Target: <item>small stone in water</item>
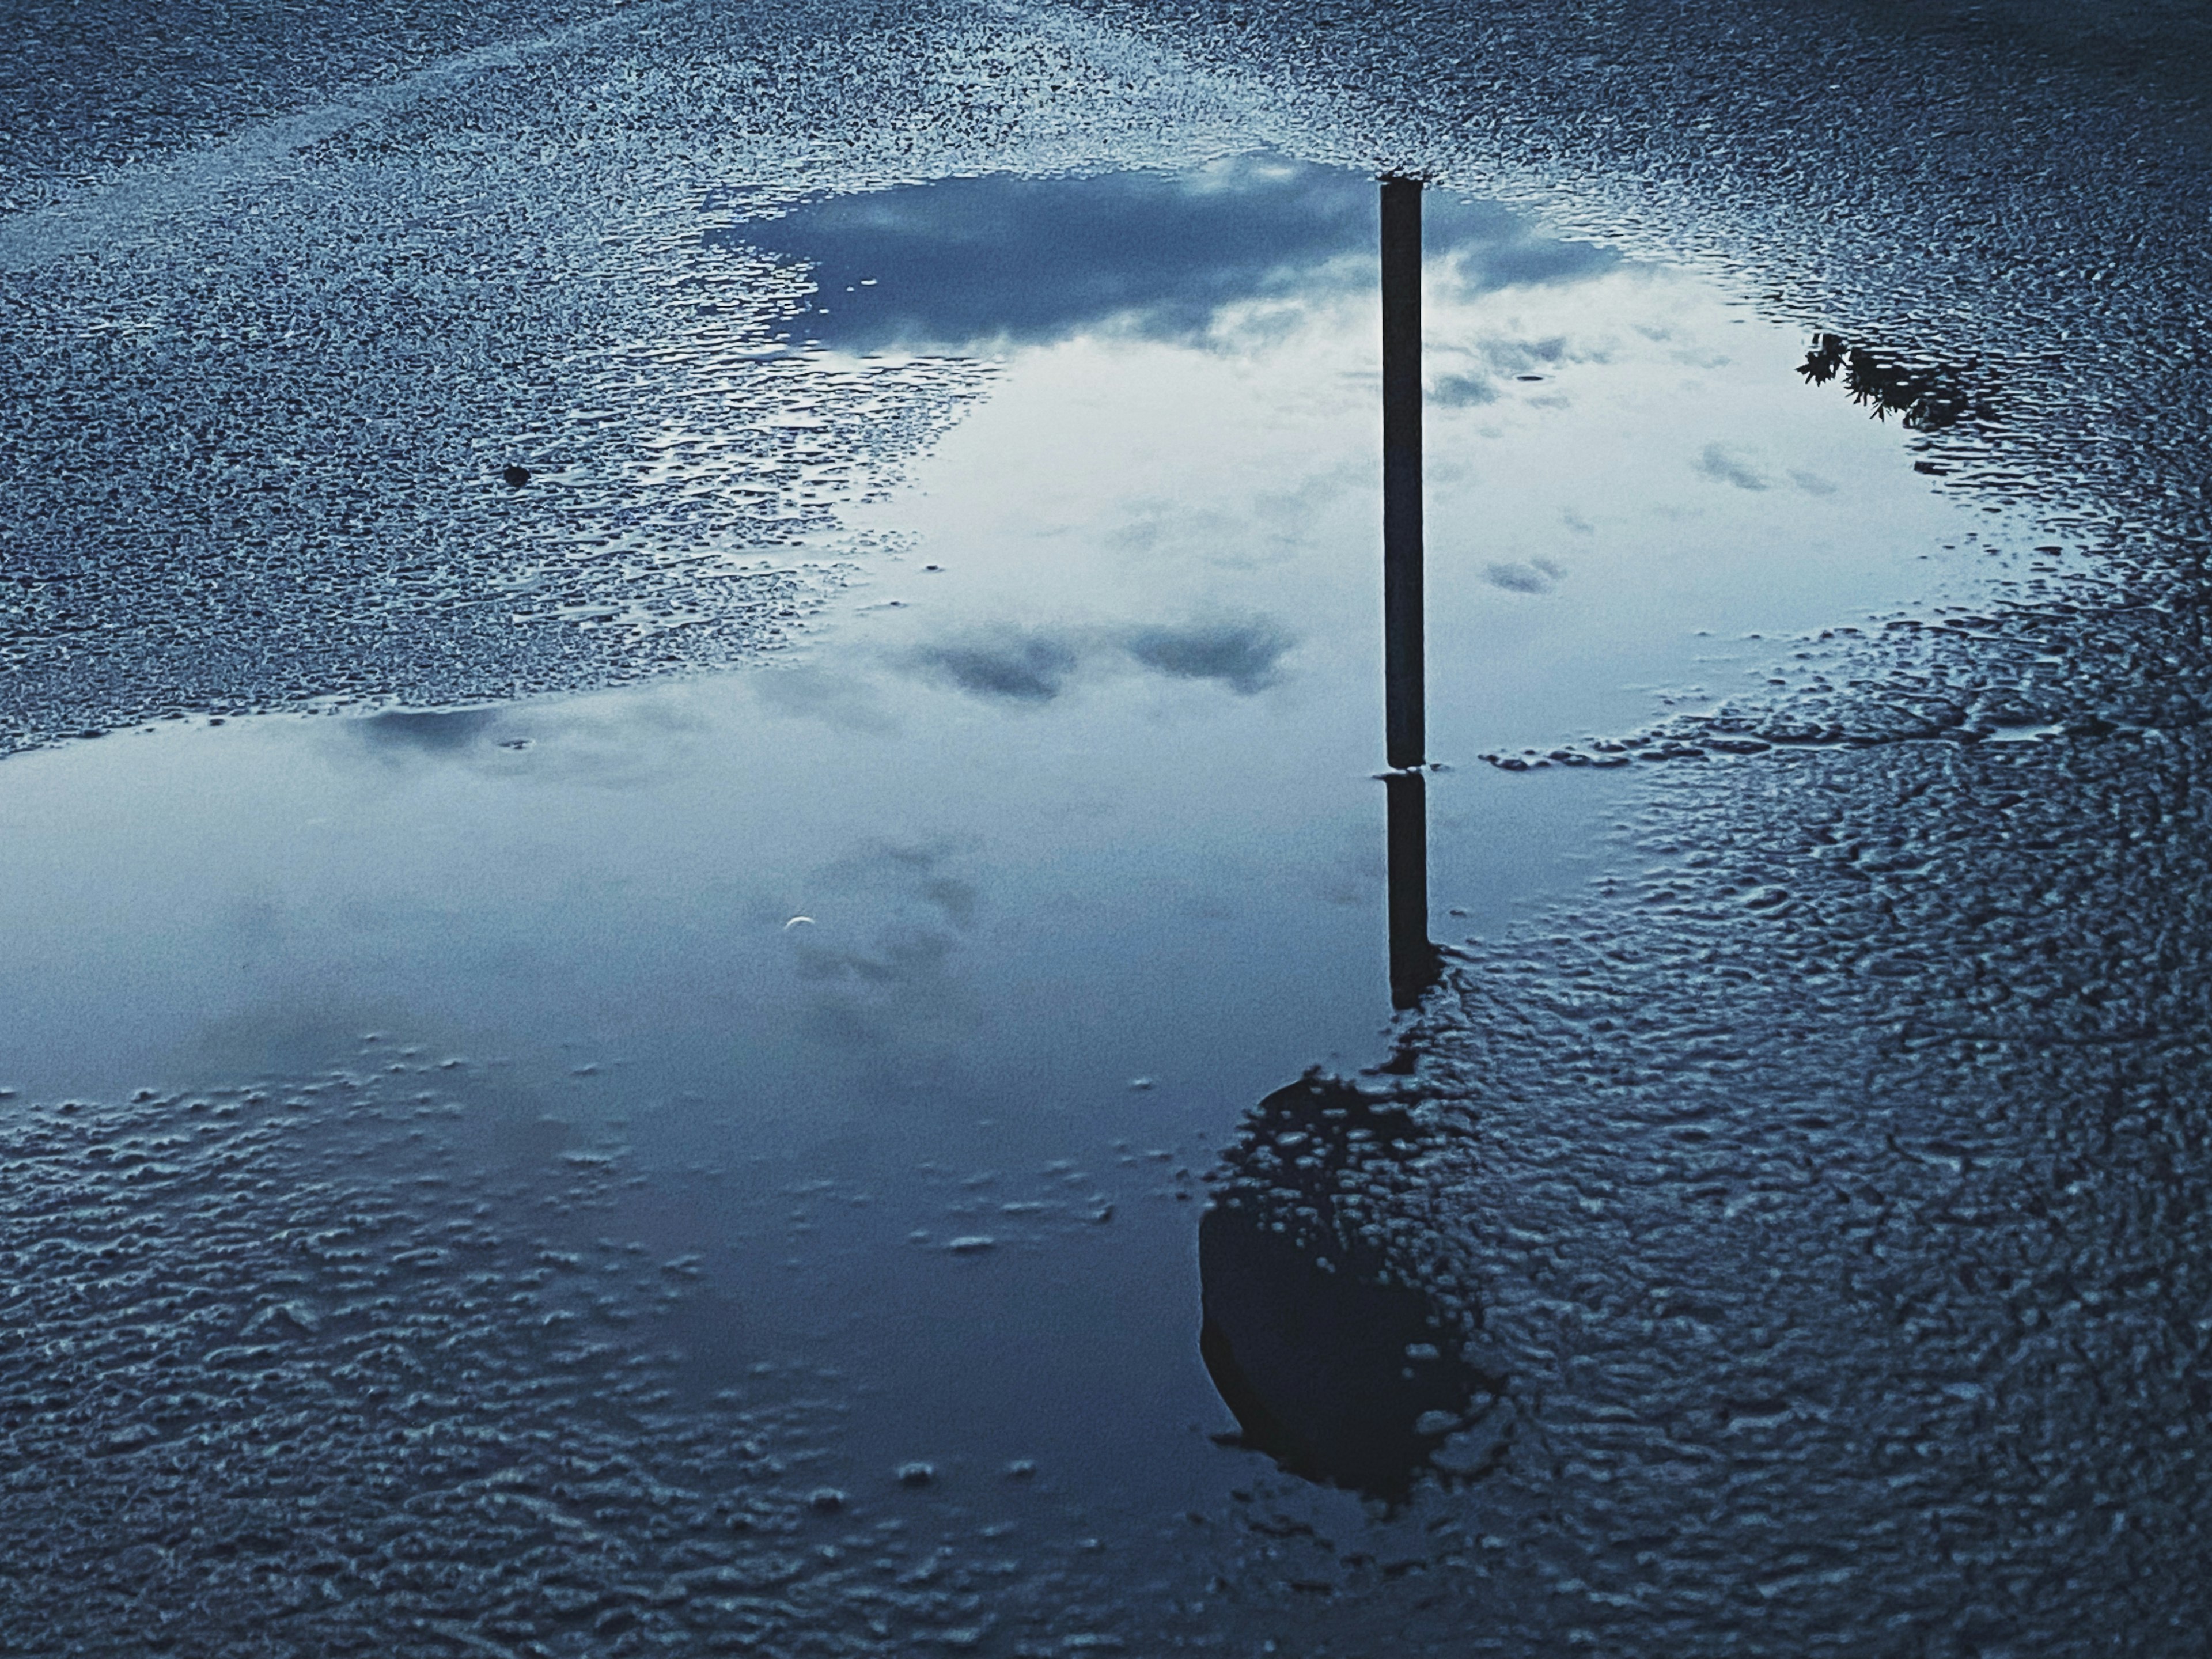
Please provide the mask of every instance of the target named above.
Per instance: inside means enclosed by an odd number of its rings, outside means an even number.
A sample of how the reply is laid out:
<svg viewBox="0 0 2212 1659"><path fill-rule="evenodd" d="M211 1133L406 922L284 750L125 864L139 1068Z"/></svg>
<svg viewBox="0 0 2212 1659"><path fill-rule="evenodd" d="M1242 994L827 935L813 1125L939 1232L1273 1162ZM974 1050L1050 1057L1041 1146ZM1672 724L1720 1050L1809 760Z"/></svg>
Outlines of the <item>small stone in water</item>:
<svg viewBox="0 0 2212 1659"><path fill-rule="evenodd" d="M502 475L505 482L511 487L519 488L527 483L532 476L528 470L519 465L510 465L504 469Z"/></svg>
<svg viewBox="0 0 2212 1659"><path fill-rule="evenodd" d="M937 1474L934 1466L927 1462L916 1461L902 1464L896 1469L896 1478L902 1486L912 1488L927 1486L933 1483Z"/></svg>

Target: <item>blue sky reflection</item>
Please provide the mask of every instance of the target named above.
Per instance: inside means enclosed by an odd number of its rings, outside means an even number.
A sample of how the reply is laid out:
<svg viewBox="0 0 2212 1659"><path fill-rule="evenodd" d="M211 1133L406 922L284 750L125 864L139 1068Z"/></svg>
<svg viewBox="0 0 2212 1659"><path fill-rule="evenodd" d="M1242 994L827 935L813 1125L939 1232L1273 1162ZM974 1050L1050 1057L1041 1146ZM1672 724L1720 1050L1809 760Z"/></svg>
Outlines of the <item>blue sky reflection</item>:
<svg viewBox="0 0 2212 1659"><path fill-rule="evenodd" d="M778 219L707 231L708 241L754 243L811 264L820 292L805 328L822 344L849 350L1047 343L1113 324L1150 338L1186 340L1202 335L1222 307L1249 299L1367 284L1376 214L1375 181L1364 174L1267 156L1239 156L1185 173L1138 172L1091 178L967 177L804 203ZM1428 216L1427 247L1459 258L1462 281L1484 288L1581 278L1614 262L1615 256L1592 246L1535 235L1526 220L1497 204L1437 198Z"/></svg>

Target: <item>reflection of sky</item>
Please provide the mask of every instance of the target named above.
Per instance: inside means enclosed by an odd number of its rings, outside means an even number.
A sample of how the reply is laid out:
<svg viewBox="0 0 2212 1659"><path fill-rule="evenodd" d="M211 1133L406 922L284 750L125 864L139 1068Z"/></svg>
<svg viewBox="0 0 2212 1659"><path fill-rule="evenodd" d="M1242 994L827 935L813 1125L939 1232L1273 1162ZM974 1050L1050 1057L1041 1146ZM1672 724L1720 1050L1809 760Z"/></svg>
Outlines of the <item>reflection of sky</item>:
<svg viewBox="0 0 2212 1659"><path fill-rule="evenodd" d="M824 356L875 343L988 338L1007 353L992 392L858 528L896 532L842 614L778 668L513 709L178 728L9 760L0 822L0 1082L49 1095L225 1079L303 1053L302 1031L411 1036L498 1076L551 1116L627 1121L649 1166L744 1165L847 1181L860 1196L799 1240L747 1213L656 1225L660 1245L721 1263L766 1331L851 1316L839 1360L882 1383L884 1454L1055 1455L1170 1502L1189 1459L1165 1434L1218 1411L1190 1346L1189 1219L1146 1147L1199 1165L1242 1111L1313 1060L1366 1064L1388 1010L1382 927L1376 316L1371 179L1249 163L1198 179L964 180L809 207L747 233L887 291ZM1437 200L1427 285L1431 729L1443 774L1431 790L1437 934L1494 933L1587 870L1630 782L1622 774L1510 776L1464 763L1483 747L1560 742L1643 720L1657 686L1694 699L1759 683L1787 647L1739 636L1821 626L1928 589L1963 519L1910 471L1899 434L1796 382L1802 345L1686 278L1545 240L1503 210ZM1000 1209L999 1188L944 1195L916 1171L1035 1170L1081 1159L1080 1206L1118 1203L1110 1230ZM990 1320L942 1273L947 1237L999 1236ZM1017 1246L1080 1270L1024 1279ZM1007 1331L1050 1333L1007 1363Z"/></svg>
<svg viewBox="0 0 2212 1659"><path fill-rule="evenodd" d="M1050 342L1110 322L1158 338L1197 337L1223 307L1254 297L1310 290L1318 281L1364 287L1375 214L1373 180L1348 172L1271 158L1243 157L1186 174L1136 173L1095 178L1029 179L999 173L805 203L778 220L707 233L713 238L749 240L810 263L820 291L806 331L826 345L849 349ZM1490 285L1571 279L1612 263L1599 249L1532 234L1525 221L1493 205L1448 200L1429 216L1427 246L1469 257L1469 270Z"/></svg>
<svg viewBox="0 0 2212 1659"><path fill-rule="evenodd" d="M1930 562L1975 528L1911 474L1896 434L1803 395L1794 334L1760 325L1680 274L1604 258L1535 283L1499 284L1488 248L1532 240L1527 224L1490 213L1491 231L1431 254L1426 278L1428 639L1432 757L1462 764L1488 750L1566 743L1638 729L1671 697L1680 707L1767 691L1774 646L1744 639L1860 620L1876 596L1926 593L1944 577ZM915 471L912 487L862 519L921 539L909 557L881 565L857 614L837 628L841 718L896 709L898 678L957 687L1016 712L1066 708L1090 723L1112 702L1159 702L1172 676L1298 713L1310 753L1334 752L1346 769L1370 765L1378 644L1376 302L1326 264L1218 306L1196 335L1162 337L1109 322L1006 349L995 388Z"/></svg>

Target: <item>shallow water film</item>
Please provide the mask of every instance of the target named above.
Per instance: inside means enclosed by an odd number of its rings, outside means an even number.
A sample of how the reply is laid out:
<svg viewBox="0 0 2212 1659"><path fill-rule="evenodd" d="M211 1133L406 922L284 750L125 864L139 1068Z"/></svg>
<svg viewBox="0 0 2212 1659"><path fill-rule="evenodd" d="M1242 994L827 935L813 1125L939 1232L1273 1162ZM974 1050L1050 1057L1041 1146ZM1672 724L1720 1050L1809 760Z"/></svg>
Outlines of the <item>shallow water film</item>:
<svg viewBox="0 0 2212 1659"><path fill-rule="evenodd" d="M10 4L0 93L0 1650L45 1656L1155 1655L2195 1656L2212 1613L2212 1104L2206 570L2212 25L2181 5L1784 3L832 0L221 7Z"/></svg>

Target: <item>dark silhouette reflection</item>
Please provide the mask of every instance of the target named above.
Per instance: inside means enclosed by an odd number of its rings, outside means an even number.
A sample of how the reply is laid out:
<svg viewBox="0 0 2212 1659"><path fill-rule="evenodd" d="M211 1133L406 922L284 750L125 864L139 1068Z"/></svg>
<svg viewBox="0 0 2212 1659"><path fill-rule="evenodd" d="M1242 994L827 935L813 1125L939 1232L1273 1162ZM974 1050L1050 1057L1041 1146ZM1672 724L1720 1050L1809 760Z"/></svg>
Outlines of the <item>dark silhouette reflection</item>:
<svg viewBox="0 0 2212 1659"><path fill-rule="evenodd" d="M1264 1099L1248 1118L1237 1144L1224 1153L1214 1202L1200 1220L1201 1354L1216 1388L1240 1425L1236 1443L1267 1455L1290 1474L1401 1505L1425 1476L1444 1474L1432 1461L1447 1439L1500 1393L1500 1385L1461 1358L1471 1329L1465 1298L1444 1299L1411 1263L1394 1257L1380 1221L1401 1207L1392 1201L1425 1136L1402 1104L1370 1097L1345 1082L1311 1073Z"/></svg>
<svg viewBox="0 0 2212 1659"><path fill-rule="evenodd" d="M1960 371L1929 361L1906 360L1847 343L1841 336L1826 332L1819 335L1798 371L1811 385L1826 386L1838 380L1855 403L1869 406L1877 420L1897 413L1909 429L1933 431L1950 427L1967 419L1985 420L1990 415L1985 397L1969 385Z"/></svg>
<svg viewBox="0 0 2212 1659"><path fill-rule="evenodd" d="M1435 1454L1500 1388L1465 1362L1470 1304L1439 1297L1433 1276L1392 1254L1382 1219L1404 1212L1393 1197L1427 1134L1405 1106L1313 1073L1262 1100L1224 1158L1215 1200L1200 1219L1201 1354L1217 1389L1240 1425L1239 1443L1268 1455L1290 1473L1399 1505L1436 1466ZM1441 977L1442 954L1428 936L1423 670L1420 329L1420 185L1389 178L1382 183L1385 639L1389 980L1394 1006L1413 1008Z"/></svg>

